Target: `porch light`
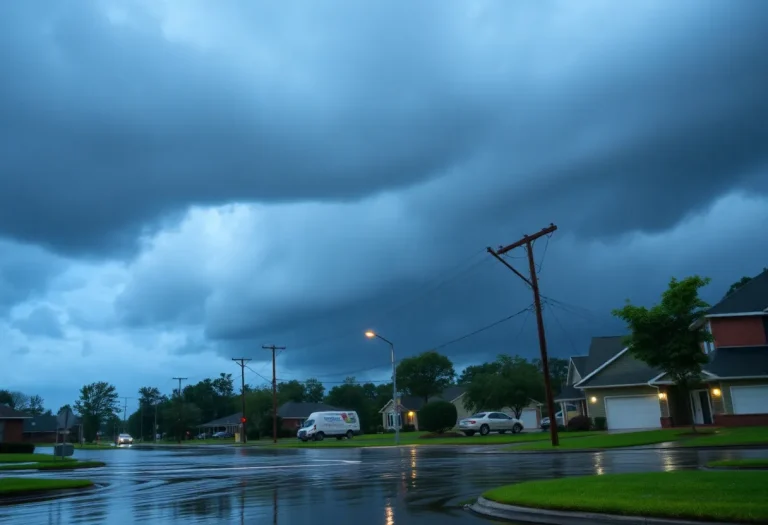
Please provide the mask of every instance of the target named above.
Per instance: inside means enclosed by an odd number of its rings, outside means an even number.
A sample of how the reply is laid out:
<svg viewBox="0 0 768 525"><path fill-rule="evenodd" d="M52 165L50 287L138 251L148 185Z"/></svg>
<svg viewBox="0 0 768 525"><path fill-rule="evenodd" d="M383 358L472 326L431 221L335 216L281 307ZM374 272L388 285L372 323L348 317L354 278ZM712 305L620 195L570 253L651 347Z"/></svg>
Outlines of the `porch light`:
<svg viewBox="0 0 768 525"><path fill-rule="evenodd" d="M666 400L667 398L667 394L664 392L659 392L658 395L659 399L662 400Z"/></svg>
<svg viewBox="0 0 768 525"><path fill-rule="evenodd" d="M711 392L714 397L720 397L722 394L721 390L718 388L714 388Z"/></svg>
<svg viewBox="0 0 768 525"><path fill-rule="evenodd" d="M409 411L408 414L409 417L413 417L414 416L414 412L413 411Z"/></svg>
<svg viewBox="0 0 768 525"><path fill-rule="evenodd" d="M593 404L597 403L597 398L594 396L593 395L590 399L590 402Z"/></svg>

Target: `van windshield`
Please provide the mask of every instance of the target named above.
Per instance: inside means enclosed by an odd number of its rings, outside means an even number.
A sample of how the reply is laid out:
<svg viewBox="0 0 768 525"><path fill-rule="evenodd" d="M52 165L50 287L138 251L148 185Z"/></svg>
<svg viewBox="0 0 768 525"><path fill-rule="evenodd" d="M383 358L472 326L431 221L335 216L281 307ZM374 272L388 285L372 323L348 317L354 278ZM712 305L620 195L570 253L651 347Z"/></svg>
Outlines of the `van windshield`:
<svg viewBox="0 0 768 525"><path fill-rule="evenodd" d="M305 428L313 426L315 422L313 421L315 420L310 419L305 422L303 428Z"/></svg>

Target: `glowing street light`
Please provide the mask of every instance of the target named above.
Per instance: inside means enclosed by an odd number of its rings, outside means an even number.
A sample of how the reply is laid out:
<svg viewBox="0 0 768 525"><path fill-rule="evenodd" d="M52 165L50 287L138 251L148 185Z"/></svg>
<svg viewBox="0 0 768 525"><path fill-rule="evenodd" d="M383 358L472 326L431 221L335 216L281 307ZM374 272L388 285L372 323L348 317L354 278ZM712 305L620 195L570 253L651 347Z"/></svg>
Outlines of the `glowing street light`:
<svg viewBox="0 0 768 525"><path fill-rule="evenodd" d="M395 361L394 344L390 341L382 336L371 330L365 331L365 336L370 339L377 338L389 344L391 349L392 383L393 381L393 402L395 410L395 444L399 446L400 415L397 395L396 374Z"/></svg>

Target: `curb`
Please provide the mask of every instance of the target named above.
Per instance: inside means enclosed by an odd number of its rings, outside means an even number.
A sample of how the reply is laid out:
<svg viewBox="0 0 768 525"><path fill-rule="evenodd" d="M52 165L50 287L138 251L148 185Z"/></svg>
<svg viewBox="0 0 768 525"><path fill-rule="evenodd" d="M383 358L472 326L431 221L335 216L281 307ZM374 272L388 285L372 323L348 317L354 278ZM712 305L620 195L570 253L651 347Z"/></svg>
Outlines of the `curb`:
<svg viewBox="0 0 768 525"><path fill-rule="evenodd" d="M560 511L501 504L479 497L477 502L467 507L473 512L483 516L523 523L555 525L703 525L734 525L727 522L697 521L663 518L615 515L575 511Z"/></svg>
<svg viewBox="0 0 768 525"><path fill-rule="evenodd" d="M651 445L641 445L620 447L578 449L564 449L560 450L554 449L528 450L513 450L514 447L506 447L505 452L513 454L560 454L591 453L617 451L633 451L656 450L673 450L677 451L684 450L698 451L717 450L764 450L768 449L768 444L734 445L685 446L672 444L676 442L665 442L661 444Z"/></svg>

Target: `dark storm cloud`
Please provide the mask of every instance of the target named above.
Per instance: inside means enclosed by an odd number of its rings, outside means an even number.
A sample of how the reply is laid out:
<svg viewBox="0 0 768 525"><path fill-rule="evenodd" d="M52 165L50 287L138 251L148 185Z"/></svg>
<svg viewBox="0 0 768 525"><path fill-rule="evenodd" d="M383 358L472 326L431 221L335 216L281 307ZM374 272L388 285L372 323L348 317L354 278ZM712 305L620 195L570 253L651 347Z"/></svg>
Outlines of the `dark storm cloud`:
<svg viewBox="0 0 768 525"><path fill-rule="evenodd" d="M634 229L664 229L727 189L743 186L762 188L755 180L765 178L768 62L765 55L768 8L761 3L713 2L585 3L576 8L556 3L530 8L491 3L476 10L429 2L392 7L323 8L296 18L245 2L229 5L187 31L189 39L168 34L174 12L195 11L195 4L169 3L171 15L158 15L128 2L127 22L113 23L99 4L24 3L0 8L0 58L7 81L0 84L0 113L3 117L0 232L71 251L114 249L163 216L194 203L219 203L238 200L348 199L429 180L480 161L482 173L465 172L462 179L489 193L480 205L492 212L494 200L523 207L545 195L563 209L577 210L588 198L602 203L574 221L573 230L591 237Z"/></svg>
<svg viewBox="0 0 768 525"><path fill-rule="evenodd" d="M28 316L17 320L13 322L12 326L27 335L42 336L53 338L61 338L63 334L61 323L55 310L47 306L39 306L30 312Z"/></svg>
<svg viewBox="0 0 768 525"><path fill-rule="evenodd" d="M0 317L4 317L10 307L45 291L50 279L64 269L64 262L58 258L37 247L8 242L0 239Z"/></svg>

